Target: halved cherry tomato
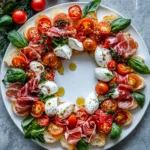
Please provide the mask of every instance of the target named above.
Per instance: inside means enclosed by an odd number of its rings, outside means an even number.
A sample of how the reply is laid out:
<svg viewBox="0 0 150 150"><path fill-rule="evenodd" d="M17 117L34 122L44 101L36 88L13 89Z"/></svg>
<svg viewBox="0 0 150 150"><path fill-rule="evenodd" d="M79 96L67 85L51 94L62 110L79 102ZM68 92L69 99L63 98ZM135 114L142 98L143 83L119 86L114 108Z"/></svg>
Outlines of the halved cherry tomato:
<svg viewBox="0 0 150 150"><path fill-rule="evenodd" d="M108 134L110 131L112 127L112 126L113 125L108 122L100 122L99 121L98 126L99 131L105 134Z"/></svg>
<svg viewBox="0 0 150 150"><path fill-rule="evenodd" d="M83 42L86 38L86 36L84 32L78 32L76 36L76 38L79 40L77 41Z"/></svg>
<svg viewBox="0 0 150 150"><path fill-rule="evenodd" d="M46 18L41 18L38 22L38 23L37 27L39 32L42 33L44 33L48 31L51 27L52 26L51 23L50 19Z"/></svg>
<svg viewBox="0 0 150 150"><path fill-rule="evenodd" d="M124 64L120 63L117 65L117 70L119 74L124 75L128 74L131 70L132 69Z"/></svg>
<svg viewBox="0 0 150 150"><path fill-rule="evenodd" d="M130 84L133 88L137 88L140 84L141 86L141 80L136 74L132 73L131 72L128 76L128 80L129 86Z"/></svg>
<svg viewBox="0 0 150 150"><path fill-rule="evenodd" d="M45 0L32 0L31 5L32 9L38 12L44 10L44 9L46 5L46 4Z"/></svg>
<svg viewBox="0 0 150 150"><path fill-rule="evenodd" d="M88 18L84 18L80 20L77 25L77 31L79 32L83 32L87 35L91 33L93 31L94 27L94 23L92 19Z"/></svg>
<svg viewBox="0 0 150 150"><path fill-rule="evenodd" d="M122 124L126 123L127 119L128 119L127 112L126 112L123 110L117 110L117 111L114 116L114 122L116 122L117 124L124 125Z"/></svg>
<svg viewBox="0 0 150 150"><path fill-rule="evenodd" d="M64 128L62 127L60 127L52 123L50 123L50 125L48 127L48 132L53 136L57 136L62 134L64 130Z"/></svg>
<svg viewBox="0 0 150 150"><path fill-rule="evenodd" d="M77 123L77 119L75 115L73 114L69 116L68 121L68 128L71 129L75 128L75 127Z"/></svg>
<svg viewBox="0 0 150 150"><path fill-rule="evenodd" d="M45 66L51 67L55 67L57 65L58 61L58 57L52 52L50 52L46 53L46 54L43 58L43 62Z"/></svg>
<svg viewBox="0 0 150 150"><path fill-rule="evenodd" d="M95 42L94 40L90 38L86 38L83 42L83 48L84 46L85 50L90 51L95 51L95 50L97 46L96 40Z"/></svg>
<svg viewBox="0 0 150 150"><path fill-rule="evenodd" d="M14 68L20 68L24 69L26 66L27 65L26 60L23 56L15 56L12 60L12 64Z"/></svg>
<svg viewBox="0 0 150 150"><path fill-rule="evenodd" d="M71 6L68 11L69 17L72 19L76 20L80 18L81 18L82 12L81 8L79 7L81 6L75 5L73 6Z"/></svg>
<svg viewBox="0 0 150 150"><path fill-rule="evenodd" d="M69 31L69 37L76 37L77 33L77 31L76 26L69 26L65 29L68 31Z"/></svg>
<svg viewBox="0 0 150 150"><path fill-rule="evenodd" d="M117 61L115 60L110 60L107 64L108 69L112 71L116 70L117 66Z"/></svg>
<svg viewBox="0 0 150 150"><path fill-rule="evenodd" d="M107 94L109 89L109 85L108 87L107 83L103 82L98 82L95 87L95 90L98 95L100 95Z"/></svg>
<svg viewBox="0 0 150 150"><path fill-rule="evenodd" d="M77 111L76 114L77 119L85 121L87 120L89 116L87 112L83 109L81 109Z"/></svg>
<svg viewBox="0 0 150 150"><path fill-rule="evenodd" d="M36 118L37 118L41 117L44 111L44 103L40 101L34 101L32 106L31 115Z"/></svg>
<svg viewBox="0 0 150 150"><path fill-rule="evenodd" d="M49 122L50 124L50 120L49 116L46 115L42 115L41 117L37 119L38 123L42 126L48 126Z"/></svg>
<svg viewBox="0 0 150 150"><path fill-rule="evenodd" d="M111 31L111 27L109 23L105 22L99 22L98 27L100 30L102 34L109 34Z"/></svg>
<svg viewBox="0 0 150 150"><path fill-rule="evenodd" d="M36 27L30 27L27 32L27 38L30 40L39 40L40 39L40 35Z"/></svg>
<svg viewBox="0 0 150 150"><path fill-rule="evenodd" d="M27 15L25 11L21 10L15 10L12 14L13 21L18 24L22 24L26 22L27 18Z"/></svg>
<svg viewBox="0 0 150 150"><path fill-rule="evenodd" d="M107 100L102 101L101 105L101 109L105 112L110 111L108 110L112 110L115 111L117 108L117 102L116 101L111 99L107 99Z"/></svg>

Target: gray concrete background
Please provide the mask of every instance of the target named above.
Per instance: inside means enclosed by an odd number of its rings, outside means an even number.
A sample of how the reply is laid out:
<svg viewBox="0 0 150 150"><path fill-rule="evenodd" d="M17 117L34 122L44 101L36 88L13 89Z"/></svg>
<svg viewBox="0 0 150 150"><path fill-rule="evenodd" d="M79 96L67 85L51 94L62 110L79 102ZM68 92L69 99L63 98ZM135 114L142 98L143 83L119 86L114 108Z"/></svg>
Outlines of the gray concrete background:
<svg viewBox="0 0 150 150"><path fill-rule="evenodd" d="M111 8L119 12L126 17L130 18L132 19L132 23L136 28L139 32L144 40L149 50L150 48L150 0L103 0L102 3L103 5ZM0 98L0 150L45 150L39 146L31 141L29 140L24 139L23 135L15 125L9 116L6 110L1 97ZM109 150L150 150L150 146L149 142L150 138L150 109L149 107L141 122L131 134L121 142ZM69 0L47 0L47 7L52 6L56 4L67 2L69 2Z"/></svg>

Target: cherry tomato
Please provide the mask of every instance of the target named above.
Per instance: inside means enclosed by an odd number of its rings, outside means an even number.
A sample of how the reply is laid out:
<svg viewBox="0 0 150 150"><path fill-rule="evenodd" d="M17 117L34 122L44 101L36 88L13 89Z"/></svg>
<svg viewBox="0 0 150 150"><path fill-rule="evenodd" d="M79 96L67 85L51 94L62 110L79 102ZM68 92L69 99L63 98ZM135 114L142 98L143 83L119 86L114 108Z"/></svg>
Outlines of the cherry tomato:
<svg viewBox="0 0 150 150"><path fill-rule="evenodd" d="M99 29L98 28L94 28L93 32L91 33L90 34L90 38L91 38L96 41L99 42L102 40L102 35Z"/></svg>
<svg viewBox="0 0 150 150"><path fill-rule="evenodd" d="M27 18L27 15L25 11L21 10L15 10L12 14L13 21L18 24L22 24L26 22Z"/></svg>
<svg viewBox="0 0 150 150"><path fill-rule="evenodd" d="M98 25L98 27L100 30L102 34L109 34L111 31L111 27L109 23L105 22L100 22Z"/></svg>
<svg viewBox="0 0 150 150"><path fill-rule="evenodd" d="M52 52L48 52L43 58L43 61L44 65L48 66L49 67L55 67L57 65L58 61L58 57Z"/></svg>
<svg viewBox="0 0 150 150"><path fill-rule="evenodd" d="M95 90L98 95L102 95L108 93L109 87L107 84L108 83L102 82L98 82L95 87Z"/></svg>
<svg viewBox="0 0 150 150"><path fill-rule="evenodd" d="M76 38L79 40L77 41L83 42L86 38L86 36L84 32L78 32L76 36Z"/></svg>
<svg viewBox="0 0 150 150"><path fill-rule="evenodd" d="M103 48L109 49L110 48L110 44L109 37L108 38L107 37L102 45Z"/></svg>
<svg viewBox="0 0 150 150"><path fill-rule="evenodd" d="M77 119L75 115L74 114L70 115L70 117L68 119L68 128L71 129L75 128L75 127L77 123Z"/></svg>
<svg viewBox="0 0 150 150"><path fill-rule="evenodd" d="M119 74L124 75L128 74L131 70L132 69L124 64L120 63L117 65L117 70Z"/></svg>
<svg viewBox="0 0 150 150"><path fill-rule="evenodd" d="M110 60L107 64L108 69L112 71L116 70L117 66L117 64L116 60Z"/></svg>
<svg viewBox="0 0 150 150"><path fill-rule="evenodd" d="M94 27L94 23L92 19L88 18L84 18L80 20L77 25L77 31L79 32L83 32L87 35L93 32Z"/></svg>
<svg viewBox="0 0 150 150"><path fill-rule="evenodd" d="M81 6L75 5L73 6L71 6L68 11L69 17L74 20L76 20L80 18L81 18L82 12L81 8L79 7Z"/></svg>
<svg viewBox="0 0 150 150"><path fill-rule="evenodd" d="M69 31L69 32L68 36L71 37L76 37L77 31L76 26L69 26L65 29L68 31Z"/></svg>
<svg viewBox="0 0 150 150"><path fill-rule="evenodd" d="M60 127L52 123L50 123L50 125L48 127L48 132L53 136L57 136L62 134L64 130L64 128L62 127Z"/></svg>
<svg viewBox="0 0 150 150"><path fill-rule="evenodd" d="M85 121L87 120L89 116L87 112L83 109L81 109L77 111L76 114L77 119Z"/></svg>
<svg viewBox="0 0 150 150"><path fill-rule="evenodd" d="M45 127L46 125L47 127L50 122L50 120L49 116L45 115L42 115L41 117L37 119L37 120L40 125Z"/></svg>
<svg viewBox="0 0 150 150"><path fill-rule="evenodd" d="M34 101L32 106L31 115L36 118L37 118L41 117L44 111L44 103L40 101Z"/></svg>
<svg viewBox="0 0 150 150"><path fill-rule="evenodd" d="M51 22L49 18L42 18L38 21L37 25L38 24L37 26L38 30L40 33L44 33L50 29L52 25L51 26Z"/></svg>
<svg viewBox="0 0 150 150"><path fill-rule="evenodd" d="M108 122L100 122L99 121L98 126L99 131L105 134L108 134L110 131L112 127L112 126L113 125Z"/></svg>
<svg viewBox="0 0 150 150"><path fill-rule="evenodd" d="M12 60L12 66L15 68L20 68L24 69L26 66L27 65L26 60L23 56L15 56Z"/></svg>
<svg viewBox="0 0 150 150"><path fill-rule="evenodd" d="M30 27L27 32L27 36L28 40L31 40L29 41L34 40L39 40L40 39L40 35L36 27Z"/></svg>
<svg viewBox="0 0 150 150"><path fill-rule="evenodd" d="M126 112L123 110L117 110L117 111L114 116L114 122L116 122L117 124L124 125L122 124L126 123L127 119L128 119L127 112Z"/></svg>
<svg viewBox="0 0 150 150"><path fill-rule="evenodd" d="M110 111L108 110L112 110L115 111L117 108L117 102L114 100L109 99L102 101L101 105L101 109L105 112Z"/></svg>
<svg viewBox="0 0 150 150"><path fill-rule="evenodd" d="M86 38L83 42L83 48L84 46L85 50L90 51L94 51L96 49L97 45L96 41L94 41L94 40L90 38Z"/></svg>
<svg viewBox="0 0 150 150"><path fill-rule="evenodd" d="M44 10L44 9L46 5L46 4L45 0L32 0L31 5L32 9L37 12Z"/></svg>

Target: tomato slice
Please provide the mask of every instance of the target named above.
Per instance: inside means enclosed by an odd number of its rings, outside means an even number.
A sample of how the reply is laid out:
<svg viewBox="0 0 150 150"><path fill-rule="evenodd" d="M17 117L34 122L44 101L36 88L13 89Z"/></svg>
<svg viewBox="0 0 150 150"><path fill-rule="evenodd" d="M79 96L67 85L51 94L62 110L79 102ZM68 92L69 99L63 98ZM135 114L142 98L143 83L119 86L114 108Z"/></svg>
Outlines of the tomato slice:
<svg viewBox="0 0 150 150"><path fill-rule="evenodd" d="M86 38L86 36L84 32L78 32L76 36L76 38L79 40L77 41L83 42Z"/></svg>
<svg viewBox="0 0 150 150"><path fill-rule="evenodd" d="M111 124L107 122L99 122L98 125L99 131L105 134L108 134L110 131L112 127L112 124Z"/></svg>
<svg viewBox="0 0 150 150"><path fill-rule="evenodd" d="M109 85L108 87L107 83L103 82L98 82L95 87L95 90L98 95L100 95L107 94L109 89Z"/></svg>
<svg viewBox="0 0 150 150"><path fill-rule="evenodd" d="M79 32L83 32L87 35L93 32L94 26L94 21L92 19L88 18L84 18L80 20L77 25L77 31Z"/></svg>
<svg viewBox="0 0 150 150"><path fill-rule="evenodd" d="M116 60L110 60L107 64L108 69L112 71L116 70L117 66L117 64Z"/></svg>
<svg viewBox="0 0 150 150"><path fill-rule="evenodd" d="M56 125L52 123L50 123L50 125L48 127L48 131L52 136L56 136L60 135L64 132L64 128Z"/></svg>
<svg viewBox="0 0 150 150"><path fill-rule="evenodd" d="M34 40L39 40L40 39L40 35L36 27L30 27L27 32L27 36L28 40L31 40L29 41Z"/></svg>
<svg viewBox="0 0 150 150"><path fill-rule="evenodd" d="M76 20L80 18L81 18L82 12L81 8L79 7L81 6L75 5L73 6L71 6L68 11L69 17L74 20Z"/></svg>
<svg viewBox="0 0 150 150"><path fill-rule="evenodd" d="M50 19L46 18L41 18L38 22L38 23L37 27L39 32L42 33L44 33L48 31L51 27L52 26L51 23Z"/></svg>
<svg viewBox="0 0 150 150"><path fill-rule="evenodd" d="M107 99L107 100L102 101L101 105L101 109L105 112L110 111L108 110L112 110L115 111L117 108L117 102L116 101L111 99Z"/></svg>
<svg viewBox="0 0 150 150"><path fill-rule="evenodd" d="M117 65L117 70L119 74L124 75L128 74L131 70L132 69L124 64L120 63Z"/></svg>
<svg viewBox="0 0 150 150"><path fill-rule="evenodd" d="M12 64L14 68L20 68L24 69L26 66L27 65L26 60L23 56L15 56L12 60Z"/></svg>
<svg viewBox="0 0 150 150"><path fill-rule="evenodd" d="M83 42L83 46L85 50L90 51L95 51L95 50L97 46L97 45L96 41L90 38L86 38Z"/></svg>
<svg viewBox="0 0 150 150"><path fill-rule="evenodd" d="M105 22L100 22L98 25L99 30L100 28L101 34L109 34L111 31L111 27L109 23Z"/></svg>
<svg viewBox="0 0 150 150"><path fill-rule="evenodd" d="M86 121L89 117L88 113L83 109L81 109L77 111L76 114L77 119L81 120Z"/></svg>
<svg viewBox="0 0 150 150"><path fill-rule="evenodd" d="M127 112L126 112L123 110L117 110L117 111L114 116L114 122L116 122L117 124L124 125L122 124L126 123L127 119L128 119Z"/></svg>
<svg viewBox="0 0 150 150"><path fill-rule="evenodd" d="M37 119L37 120L40 125L45 127L46 125L47 127L50 122L50 120L49 116L45 115L42 115L41 117Z"/></svg>
<svg viewBox="0 0 150 150"><path fill-rule="evenodd" d="M36 118L37 118L41 117L44 111L44 103L40 101L34 101L32 106L31 115Z"/></svg>
<svg viewBox="0 0 150 150"><path fill-rule="evenodd" d="M75 127L77 123L77 119L75 115L74 114L70 115L70 117L68 119L68 128L71 129L75 128Z"/></svg>

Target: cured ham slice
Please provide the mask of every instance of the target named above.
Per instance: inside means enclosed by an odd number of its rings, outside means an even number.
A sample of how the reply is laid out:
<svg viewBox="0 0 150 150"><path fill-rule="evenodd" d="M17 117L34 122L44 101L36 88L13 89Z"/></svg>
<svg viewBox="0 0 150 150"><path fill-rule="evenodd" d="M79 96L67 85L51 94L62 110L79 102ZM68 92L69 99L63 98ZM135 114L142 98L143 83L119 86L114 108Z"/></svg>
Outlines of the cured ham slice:
<svg viewBox="0 0 150 150"><path fill-rule="evenodd" d="M75 128L71 130L70 131L67 127L65 133L65 135L64 133L66 141L70 144L74 144L78 142L82 137L82 128L81 127L77 127Z"/></svg>
<svg viewBox="0 0 150 150"><path fill-rule="evenodd" d="M126 58L130 57L136 53L138 46L137 42L134 41L130 36L125 34L126 33L119 32L121 33L119 33L116 35L111 36L108 38L107 39L107 43L109 43L109 47L114 49L121 57Z"/></svg>

